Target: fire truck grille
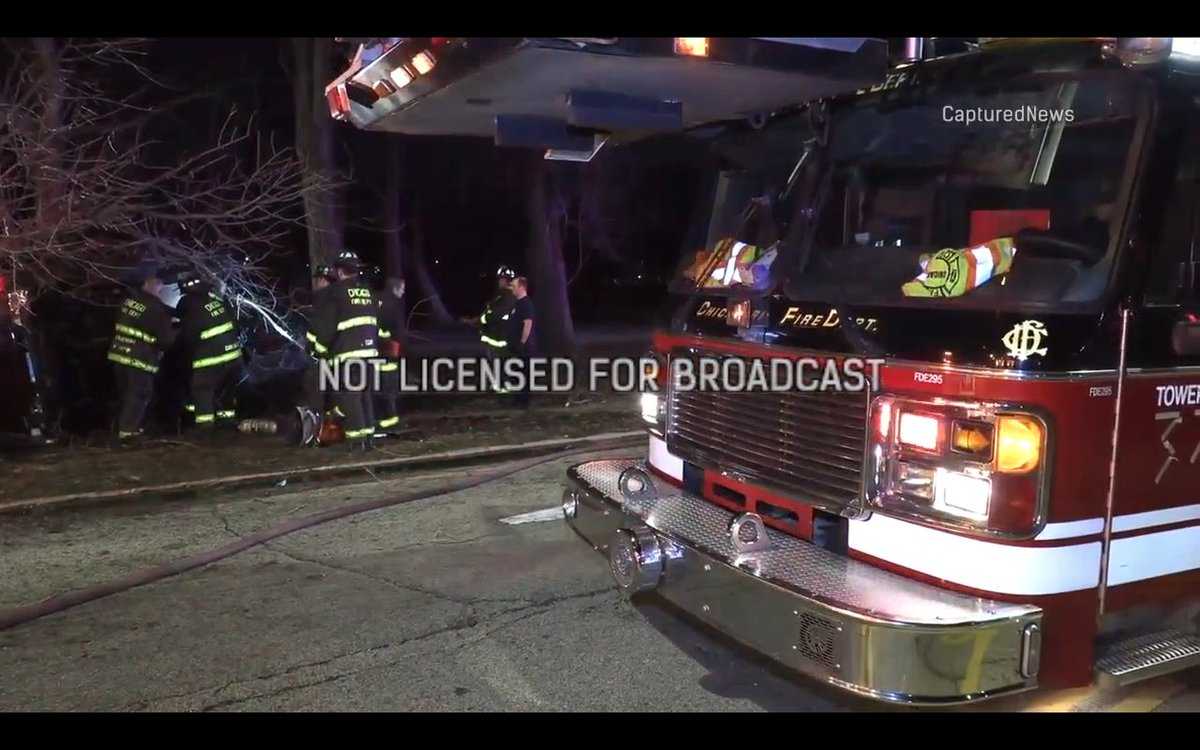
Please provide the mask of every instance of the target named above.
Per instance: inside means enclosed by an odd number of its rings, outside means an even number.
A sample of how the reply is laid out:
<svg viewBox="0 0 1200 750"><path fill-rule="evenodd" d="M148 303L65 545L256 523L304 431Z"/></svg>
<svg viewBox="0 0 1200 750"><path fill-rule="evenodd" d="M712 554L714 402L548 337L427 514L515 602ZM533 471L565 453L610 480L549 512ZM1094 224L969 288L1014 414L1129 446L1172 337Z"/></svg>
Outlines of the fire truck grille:
<svg viewBox="0 0 1200 750"><path fill-rule="evenodd" d="M827 391L739 392L694 389L685 391L671 388L669 416L669 448L677 456L702 467L727 470L765 488L820 507L839 509L855 502L861 494L866 435L868 393Z"/></svg>

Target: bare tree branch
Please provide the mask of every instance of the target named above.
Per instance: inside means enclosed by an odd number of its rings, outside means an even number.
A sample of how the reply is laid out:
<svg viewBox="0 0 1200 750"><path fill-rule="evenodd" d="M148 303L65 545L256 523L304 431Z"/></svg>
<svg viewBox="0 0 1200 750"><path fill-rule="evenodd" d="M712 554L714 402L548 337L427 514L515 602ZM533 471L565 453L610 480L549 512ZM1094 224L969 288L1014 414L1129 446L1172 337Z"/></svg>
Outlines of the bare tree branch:
<svg viewBox="0 0 1200 750"><path fill-rule="evenodd" d="M304 198L328 187L305 170L293 149L281 147L256 129L255 118L231 111L215 139L190 153L180 154L150 138L152 124L171 124L168 113L199 96L185 93L166 106L145 103L147 90L166 87L145 68L142 40L62 40L42 39L0 41L7 69L0 88L0 268L13 272L18 285L35 295L52 290L78 297L91 298L98 287L119 281L134 264L149 259L178 268L191 268L219 282L251 309L266 317L275 302L260 261L285 244L296 226L302 224ZM120 91L112 81L122 81L129 91ZM283 322L270 312L271 325Z"/></svg>

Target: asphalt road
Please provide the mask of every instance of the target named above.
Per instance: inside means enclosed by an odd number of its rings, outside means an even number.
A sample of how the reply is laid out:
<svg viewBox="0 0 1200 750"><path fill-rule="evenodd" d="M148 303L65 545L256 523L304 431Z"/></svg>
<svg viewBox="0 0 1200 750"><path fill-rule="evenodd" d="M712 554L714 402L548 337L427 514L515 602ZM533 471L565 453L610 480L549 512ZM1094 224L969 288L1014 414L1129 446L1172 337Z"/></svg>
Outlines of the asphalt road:
<svg viewBox="0 0 1200 750"><path fill-rule="evenodd" d="M0 633L0 711L865 711L878 706L776 672L719 638L650 604L633 608L613 591L605 563L558 520L509 525L499 519L557 506L565 463L545 465L484 487L365 514L294 534L207 567L99 600ZM0 612L57 594L110 580L230 541L289 518L463 478L461 471L345 486L208 499L162 507L150 505L0 522ZM1040 693L985 705L986 710L1200 711L1200 674L1155 680L1123 691Z"/></svg>

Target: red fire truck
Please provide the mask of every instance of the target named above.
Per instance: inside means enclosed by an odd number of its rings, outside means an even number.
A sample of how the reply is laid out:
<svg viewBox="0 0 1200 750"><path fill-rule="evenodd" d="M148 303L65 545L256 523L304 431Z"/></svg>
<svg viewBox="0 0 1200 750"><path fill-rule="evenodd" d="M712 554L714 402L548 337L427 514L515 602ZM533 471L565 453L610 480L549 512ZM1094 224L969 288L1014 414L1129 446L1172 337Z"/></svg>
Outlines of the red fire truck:
<svg viewBox="0 0 1200 750"><path fill-rule="evenodd" d="M964 702L1045 686L1086 686L1097 677L1125 684L1200 663L1200 301L1197 296L1197 169L1200 165L1200 39L1112 39L982 43L976 51L902 65L876 86L775 119L766 127L807 133L784 178L760 186L779 200L742 213L684 262L678 282L689 298L654 341L660 359L877 356L884 361L873 389L854 392L737 393L674 388L671 379L642 405L651 434L648 457L588 462L571 469L563 507L569 523L608 557L622 589L658 593L683 610L790 667L834 685L886 701L930 704ZM752 274L709 273L744 248L762 245L764 223L778 253L751 254Z"/></svg>
<svg viewBox="0 0 1200 750"><path fill-rule="evenodd" d="M645 456L587 462L570 468L562 506L567 523L608 560L617 585L630 595L652 594L801 674L882 701L930 705L968 702L1043 687L1080 687L1099 679L1125 684L1200 664L1200 301L1197 287L1200 127L1200 39L985 40L958 55L920 54L880 79L826 100L819 92L705 132L729 164L717 183L707 237L686 253L676 278L677 310L654 334L659 388L642 396L650 444ZM683 387L683 365L813 360L843 367L866 358L882 364L867 388L764 391Z"/></svg>

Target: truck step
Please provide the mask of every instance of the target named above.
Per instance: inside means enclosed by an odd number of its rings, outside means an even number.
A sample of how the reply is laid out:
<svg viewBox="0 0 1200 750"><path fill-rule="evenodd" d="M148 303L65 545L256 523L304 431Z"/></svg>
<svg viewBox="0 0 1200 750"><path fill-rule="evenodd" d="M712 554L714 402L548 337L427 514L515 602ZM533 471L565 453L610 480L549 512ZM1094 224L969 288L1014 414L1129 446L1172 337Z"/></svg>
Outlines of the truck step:
<svg viewBox="0 0 1200 750"><path fill-rule="evenodd" d="M1104 686L1125 686L1164 675L1181 671L1200 664L1200 637L1173 630L1167 630L1144 635L1140 635L1112 643L1103 649L1095 664L1097 681Z"/></svg>

